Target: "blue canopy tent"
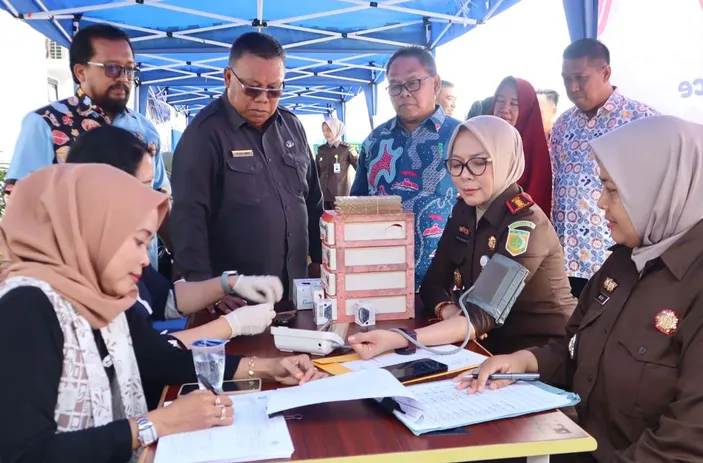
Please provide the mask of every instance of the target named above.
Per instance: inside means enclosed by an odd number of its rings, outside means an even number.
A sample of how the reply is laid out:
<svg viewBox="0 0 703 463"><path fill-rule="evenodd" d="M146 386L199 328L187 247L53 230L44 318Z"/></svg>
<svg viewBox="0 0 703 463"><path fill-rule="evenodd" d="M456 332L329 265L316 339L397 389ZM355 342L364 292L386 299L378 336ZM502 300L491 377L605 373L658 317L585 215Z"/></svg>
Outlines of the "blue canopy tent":
<svg viewBox="0 0 703 463"><path fill-rule="evenodd" d="M69 46L73 34L82 27L96 23L112 24L127 31L131 38L141 70L138 103L139 111L145 113L150 93L156 95L190 117L223 91L222 69L226 66L229 47L238 36L248 31L259 30L273 35L283 44L287 54L286 87L280 103L299 113L337 113L340 118L345 116L344 105L348 100L363 92L366 98L370 120L376 114L379 82L384 78L384 67L391 54L401 46L422 45L430 50L467 32L515 4L519 0L388 0L373 2L362 0L327 0L303 1L273 0L207 1L177 0L0 0L0 6L48 37L64 46ZM156 87L156 92L144 91L148 87Z"/></svg>
<svg viewBox="0 0 703 463"><path fill-rule="evenodd" d="M384 79L384 67L391 54L401 46L420 45L432 49L467 32L515 4L518 0L388 0L373 2L362 0L317 0L293 2L285 0L196 1L188 0L0 0L0 6L51 39L68 47L73 34L83 26L96 23L112 24L129 32L142 71L137 96L139 111L145 114L150 95L156 95L191 118L212 99L223 92L222 70L227 64L228 49L239 34L254 30L264 31L275 36L283 45L287 52L286 91L281 99L281 104L299 113L336 113L341 120L345 118L345 103L363 91L365 95L371 127L377 111L378 83ZM563 0L571 38L594 37L597 29L598 0Z"/></svg>

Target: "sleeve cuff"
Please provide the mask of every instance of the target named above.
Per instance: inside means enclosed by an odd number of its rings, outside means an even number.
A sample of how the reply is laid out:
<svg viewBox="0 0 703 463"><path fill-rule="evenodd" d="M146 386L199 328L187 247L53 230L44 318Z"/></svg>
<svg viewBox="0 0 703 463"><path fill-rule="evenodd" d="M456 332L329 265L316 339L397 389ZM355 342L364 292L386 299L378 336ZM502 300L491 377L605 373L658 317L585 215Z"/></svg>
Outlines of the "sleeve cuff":
<svg viewBox="0 0 703 463"><path fill-rule="evenodd" d="M225 375L224 373L225 380L229 379L233 379L236 371L237 371L241 358L240 356L226 355L225 364Z"/></svg>

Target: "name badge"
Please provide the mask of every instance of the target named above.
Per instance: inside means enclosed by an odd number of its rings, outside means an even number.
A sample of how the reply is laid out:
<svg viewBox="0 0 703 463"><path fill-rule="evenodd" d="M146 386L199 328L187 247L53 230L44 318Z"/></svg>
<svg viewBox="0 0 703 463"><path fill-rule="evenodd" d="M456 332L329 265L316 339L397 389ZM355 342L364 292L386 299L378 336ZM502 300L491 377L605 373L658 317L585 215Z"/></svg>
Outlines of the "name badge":
<svg viewBox="0 0 703 463"><path fill-rule="evenodd" d="M336 173L340 173L341 171L341 167L340 163L334 163L333 168L333 172Z"/></svg>
<svg viewBox="0 0 703 463"><path fill-rule="evenodd" d="M253 151L251 150L232 150L230 155L234 158L249 157L253 157Z"/></svg>

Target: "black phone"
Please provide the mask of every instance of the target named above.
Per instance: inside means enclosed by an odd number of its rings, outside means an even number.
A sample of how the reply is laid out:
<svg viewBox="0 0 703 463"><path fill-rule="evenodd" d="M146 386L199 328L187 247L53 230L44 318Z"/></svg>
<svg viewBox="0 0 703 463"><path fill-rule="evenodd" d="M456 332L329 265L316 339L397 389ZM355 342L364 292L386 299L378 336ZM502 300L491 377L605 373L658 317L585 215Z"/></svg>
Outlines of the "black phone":
<svg viewBox="0 0 703 463"><path fill-rule="evenodd" d="M274 310L276 313L289 312L293 312L297 311L297 309L294 304L293 301L287 300L281 300L281 301L274 303Z"/></svg>
<svg viewBox="0 0 703 463"><path fill-rule="evenodd" d="M222 385L223 395L254 392L260 391L262 387L261 379L257 378L252 379L223 381ZM180 389L178 394L179 396L184 395L199 389L198 383L190 383L186 384L183 384Z"/></svg>
<svg viewBox="0 0 703 463"><path fill-rule="evenodd" d="M391 372L400 382L404 382L419 378L436 374L445 373L448 371L448 366L444 364L431 359L421 359L393 365L382 367Z"/></svg>

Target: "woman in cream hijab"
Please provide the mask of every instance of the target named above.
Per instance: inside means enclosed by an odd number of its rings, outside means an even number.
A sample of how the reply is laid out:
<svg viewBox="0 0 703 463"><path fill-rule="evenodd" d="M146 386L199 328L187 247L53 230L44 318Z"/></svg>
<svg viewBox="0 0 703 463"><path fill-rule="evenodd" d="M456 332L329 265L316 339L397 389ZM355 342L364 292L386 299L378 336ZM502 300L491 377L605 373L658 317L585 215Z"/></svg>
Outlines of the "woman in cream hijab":
<svg viewBox="0 0 703 463"><path fill-rule="evenodd" d="M0 461L36 461L107 462L128 461L134 457L133 451L166 435L231 424L233 413L229 398L201 390L175 400L169 407L148 412L141 381L175 384L197 381L191 353L171 347L141 316L124 314L136 301L142 268L149 264L147 245L167 212L168 198L113 167L95 164L75 165L66 164L43 168L18 183L0 226L0 235L11 260L7 279L0 284L0 360L4 373L0 386L0 436ZM249 369L259 376L294 384L314 378L315 371L306 355L282 359L242 359L231 356L226 363L226 377L247 378Z"/></svg>
<svg viewBox="0 0 703 463"><path fill-rule="evenodd" d="M590 143L599 166L604 188L598 205L603 209L616 246L603 267L587 284L567 328L567 336L544 347L491 358L481 366L478 380L459 383L473 392L483 390L489 374L500 371L521 372L539 372L543 381L569 384L582 399L577 409L581 426L598 441L598 449L591 454L568 457L571 462L605 462L702 461L701 425L703 417L703 284L703 126L670 116L656 116L632 122ZM503 387L506 382L493 382L491 388Z"/></svg>
<svg viewBox="0 0 703 463"><path fill-rule="evenodd" d="M471 339L485 338L481 343L492 353L511 352L515 349L542 345L563 335L566 323L576 303L570 294L569 283L563 267L563 251L555 232L545 214L516 183L523 173L524 157L520 135L508 122L494 116L477 116L457 127L448 146L446 166L460 195L444 230L435 255L419 291L425 309L443 321L416 331L417 340L426 345L438 345L463 341L469 329ZM469 324L462 318L456 318L460 311L455 302L455 291L463 292L472 286L486 263L495 254L501 254L522 264L530 271L525 287L504 324L498 327L494 318L477 307L469 308ZM408 341L401 335L388 331L376 331L352 336L348 342L365 359L385 351L408 347Z"/></svg>

